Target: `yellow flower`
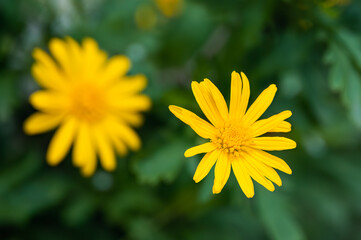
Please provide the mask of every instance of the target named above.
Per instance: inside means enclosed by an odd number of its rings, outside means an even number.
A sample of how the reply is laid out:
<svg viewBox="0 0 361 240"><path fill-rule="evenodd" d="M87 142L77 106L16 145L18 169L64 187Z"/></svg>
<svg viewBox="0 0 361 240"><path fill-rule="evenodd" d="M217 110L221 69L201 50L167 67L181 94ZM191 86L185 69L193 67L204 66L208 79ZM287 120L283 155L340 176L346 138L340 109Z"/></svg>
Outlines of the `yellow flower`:
<svg viewBox="0 0 361 240"><path fill-rule="evenodd" d="M156 4L161 12L167 17L170 18L174 17L178 15L182 12L183 8L183 1L185 0L156 0Z"/></svg>
<svg viewBox="0 0 361 240"><path fill-rule="evenodd" d="M210 123L200 118L193 113L183 108L171 105L169 109L174 115L192 128L200 137L211 140L208 142L188 149L185 153L185 157L190 157L202 153L206 153L199 164L193 178L196 184L204 178L216 163L213 190L214 194L220 193L228 179L232 168L240 186L246 196L250 198L254 196L254 188L251 177L270 191L274 191L273 181L279 186L283 185L281 180L274 168L289 174L293 172L283 160L264 151L268 151L292 149L296 147L296 143L292 140L282 137L261 137L268 132L291 132L291 124L285 120L292 115L291 111L287 110L266 119L258 120L272 102L277 89L274 83L265 89L246 112L250 94L249 82L246 76L241 72L242 77L234 71L232 75L230 104L229 111L223 96L215 85L207 79L200 83L192 82L192 90L197 102Z"/></svg>
<svg viewBox="0 0 361 240"><path fill-rule="evenodd" d="M135 150L139 149L141 143L139 137L129 125L138 127L142 122L142 117L139 112L150 108L150 99L146 96L138 93L146 87L146 79L144 75L125 76L131 65L130 61L126 56L116 55L108 60L105 52L99 49L97 43L91 38L84 39L81 45L68 36L65 40L55 38L50 41L49 48L53 58L41 49L36 48L33 52L33 56L36 61L32 67L32 74L39 85L45 89L34 92L30 97L30 102L39 112L33 114L24 122L24 131L28 134L38 134L59 127L51 141L47 153L47 160L50 165L57 165L65 157L73 142L73 162L75 166L80 167L83 175L88 176L93 174L97 166L96 156L99 155L101 164L104 169L110 171L115 169L116 163L114 148L121 155L126 154L128 148Z"/></svg>

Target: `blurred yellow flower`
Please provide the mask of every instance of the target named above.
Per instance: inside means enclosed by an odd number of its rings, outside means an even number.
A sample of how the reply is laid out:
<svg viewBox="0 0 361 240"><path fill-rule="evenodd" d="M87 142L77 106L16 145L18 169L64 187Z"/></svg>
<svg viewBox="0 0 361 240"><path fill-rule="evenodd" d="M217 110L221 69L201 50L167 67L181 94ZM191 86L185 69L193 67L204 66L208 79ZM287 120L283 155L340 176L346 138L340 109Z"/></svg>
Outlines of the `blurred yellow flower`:
<svg viewBox="0 0 361 240"><path fill-rule="evenodd" d="M154 6L150 6L150 5L145 4L138 7L135 13L135 22L138 28L141 29L145 30L149 30L155 27L157 23L157 16Z"/></svg>
<svg viewBox="0 0 361 240"><path fill-rule="evenodd" d="M272 102L277 89L274 83L265 89L246 112L250 94L249 82L246 76L241 72L242 77L234 71L232 75L230 105L229 110L223 96L215 85L207 79L200 83L192 82L192 90L197 102L210 123L200 118L193 113L183 108L171 105L169 109L175 116L188 125L201 137L211 141L188 149L185 153L185 157L190 157L202 153L206 153L199 164L193 178L197 183L204 178L215 164L215 177L213 187L213 194L221 192L229 177L232 168L242 190L248 198L252 198L254 194L254 188L251 177L270 191L274 191L273 181L280 187L283 183L274 168L289 174L293 172L283 160L264 151L270 151L292 149L296 147L296 143L290 139L282 137L261 137L268 132L291 132L291 124L285 120L293 114L288 110L262 120L258 120Z"/></svg>
<svg viewBox="0 0 361 240"><path fill-rule="evenodd" d="M156 0L156 4L161 12L167 17L169 18L174 17L178 15L182 12L183 8L183 0Z"/></svg>
<svg viewBox="0 0 361 240"><path fill-rule="evenodd" d="M117 55L109 59L106 53L98 48L96 41L90 38L85 38L81 45L68 36L65 40L55 38L50 41L49 48L53 58L44 51L37 48L33 51L33 56L36 61L32 67L32 73L37 83L45 89L34 92L30 97L30 102L39 112L33 114L24 122L24 131L28 134L36 134L46 132L59 126L50 143L47 153L47 160L50 165L57 165L65 157L73 142L73 162L75 166L80 167L83 175L88 176L93 175L97 164L96 157L98 153L103 169L110 171L116 168L116 160L113 148L121 155L126 154L128 148L135 150L140 148L140 140L138 136L130 126L136 126L142 124L142 117L139 112L150 109L151 101L148 97L139 93L147 84L146 76L141 75L125 76L131 65L130 60L125 56Z"/></svg>

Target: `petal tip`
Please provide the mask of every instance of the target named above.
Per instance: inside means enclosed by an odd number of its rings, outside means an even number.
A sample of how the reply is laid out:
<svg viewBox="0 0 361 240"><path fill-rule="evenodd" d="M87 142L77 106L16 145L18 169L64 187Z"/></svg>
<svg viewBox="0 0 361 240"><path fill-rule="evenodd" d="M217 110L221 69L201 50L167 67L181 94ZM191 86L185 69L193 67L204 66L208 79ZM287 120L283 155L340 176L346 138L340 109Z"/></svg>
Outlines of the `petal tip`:
<svg viewBox="0 0 361 240"><path fill-rule="evenodd" d="M274 91L277 91L277 86L274 84L272 84L268 87Z"/></svg>
<svg viewBox="0 0 361 240"><path fill-rule="evenodd" d="M254 197L254 193L248 193L246 194L245 192L246 197L249 199L253 198Z"/></svg>
<svg viewBox="0 0 361 240"><path fill-rule="evenodd" d="M48 153L46 159L47 163L51 166L55 166L58 165L61 161L63 159L58 159L53 156L52 156L49 154Z"/></svg>
<svg viewBox="0 0 361 240"><path fill-rule="evenodd" d="M220 189L216 189L214 186L212 190L213 194L218 194L222 191Z"/></svg>
<svg viewBox="0 0 361 240"><path fill-rule="evenodd" d="M202 180L197 177L193 177L193 179L195 183L198 183Z"/></svg>

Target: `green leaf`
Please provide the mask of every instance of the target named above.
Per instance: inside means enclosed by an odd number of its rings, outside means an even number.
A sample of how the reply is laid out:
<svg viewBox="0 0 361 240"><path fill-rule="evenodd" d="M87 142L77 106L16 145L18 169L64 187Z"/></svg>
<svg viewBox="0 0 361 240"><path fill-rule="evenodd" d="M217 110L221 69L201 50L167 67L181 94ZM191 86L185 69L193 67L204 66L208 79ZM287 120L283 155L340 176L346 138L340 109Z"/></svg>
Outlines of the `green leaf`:
<svg viewBox="0 0 361 240"><path fill-rule="evenodd" d="M330 64L331 68L329 73L329 77L331 89L335 91L340 92L342 101L349 111L350 116L354 123L361 129L361 79L360 72L352 62L352 60L347 54L340 46L335 43L331 43L329 48L325 56L326 63Z"/></svg>
<svg viewBox="0 0 361 240"><path fill-rule="evenodd" d="M20 183L26 180L30 176L38 169L40 168L42 161L41 157L37 153L33 151L34 152L30 152L22 159L17 160L13 165L5 167L6 168L1 169L0 176L0 197L5 194L15 186Z"/></svg>
<svg viewBox="0 0 361 240"><path fill-rule="evenodd" d="M95 199L92 195L85 193L79 193L72 197L70 202L66 207L62 213L62 217L65 221L68 224L72 226L78 225L85 222L91 215L95 210L96 203Z"/></svg>
<svg viewBox="0 0 361 240"><path fill-rule="evenodd" d="M148 183L154 185L161 181L170 182L174 180L183 165L185 158L183 154L186 149L188 144L183 140L177 140L170 143L166 143L162 146L158 146L158 148L147 156L135 162L133 168L139 180L144 183Z"/></svg>
<svg viewBox="0 0 361 240"><path fill-rule="evenodd" d="M17 188L8 193L0 198L0 222L15 223L23 223L25 222L34 215L47 208L53 206L65 196L68 184L64 177L61 177L48 174L44 174L30 181L25 182Z"/></svg>
<svg viewBox="0 0 361 240"><path fill-rule="evenodd" d="M305 239L304 234L300 226L295 219L295 217L290 210L289 203L285 197L279 193L273 193L262 189L261 191L257 191L257 195L255 197L260 216L263 221L266 228L271 238L277 240L298 240Z"/></svg>

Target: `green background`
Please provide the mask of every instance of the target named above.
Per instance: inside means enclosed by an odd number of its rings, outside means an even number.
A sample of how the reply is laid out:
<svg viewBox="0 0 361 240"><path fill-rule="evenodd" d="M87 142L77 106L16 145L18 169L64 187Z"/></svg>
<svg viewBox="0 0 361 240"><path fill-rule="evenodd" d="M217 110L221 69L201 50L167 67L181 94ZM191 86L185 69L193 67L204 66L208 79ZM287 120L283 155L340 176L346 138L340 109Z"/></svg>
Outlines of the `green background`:
<svg viewBox="0 0 361 240"><path fill-rule="evenodd" d="M300 1L282 0L244 1L222 0L185 1L182 14L173 18L166 18L152 0L0 0L0 239L222 239L275 239L279 240L316 239L361 239L361 1ZM149 78L149 85L145 92L152 98L153 107L145 116L145 124L137 130L143 141L143 149L118 160L117 171L109 173L99 168L92 178L83 178L72 164L69 156L57 167L47 166L45 159L46 150L53 132L27 137L22 130L22 123L34 110L28 102L29 95L38 88L29 72L33 61L31 54L34 47L46 49L50 38L70 36L79 41L87 36L93 37L109 55L122 54L129 56L133 63L130 74L144 73ZM289 164L293 171L292 175L280 174L284 185L271 193L257 184L255 197L251 200L245 197L232 174L221 194L212 195L213 171L198 185L193 182L192 177L200 157L184 158L183 153L187 148L203 142L192 130L173 116L167 106L172 104L188 108L203 117L190 89L190 83L207 77L217 85L228 100L232 70L245 72L250 80L252 102L270 83L275 83L279 89L274 102L263 117L267 117L286 109L292 110L292 133L284 134L298 142L297 149L275 153Z"/></svg>

